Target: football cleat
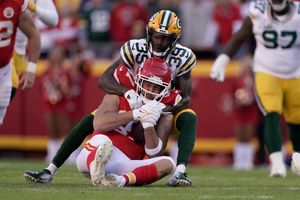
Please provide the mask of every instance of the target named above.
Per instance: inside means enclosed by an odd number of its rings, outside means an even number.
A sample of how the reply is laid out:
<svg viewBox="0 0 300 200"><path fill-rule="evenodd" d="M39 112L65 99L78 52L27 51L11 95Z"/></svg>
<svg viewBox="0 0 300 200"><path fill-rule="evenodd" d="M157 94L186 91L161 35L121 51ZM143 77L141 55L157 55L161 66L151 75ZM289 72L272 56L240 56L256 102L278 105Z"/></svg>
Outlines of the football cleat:
<svg viewBox="0 0 300 200"><path fill-rule="evenodd" d="M270 175L268 176L273 177L279 177L283 178L286 177L286 168L284 164L280 164L282 165L272 165L271 168Z"/></svg>
<svg viewBox="0 0 300 200"><path fill-rule="evenodd" d="M300 154L296 152L295 153L294 152L292 156L291 167L291 171L295 174L299 176L300 176Z"/></svg>
<svg viewBox="0 0 300 200"><path fill-rule="evenodd" d="M187 178L187 173L180 173L176 176L175 174L170 177L168 182L168 186L179 187L185 187L192 186L192 184L191 180Z"/></svg>
<svg viewBox="0 0 300 200"><path fill-rule="evenodd" d="M107 163L111 157L113 148L112 142L108 138L102 140L98 147L95 155L95 159L90 163L90 169L91 181L94 186L99 185L103 179L105 175L105 168Z"/></svg>
<svg viewBox="0 0 300 200"><path fill-rule="evenodd" d="M119 176L115 174L110 174L106 176L105 176L101 182L102 183L98 185L100 186L109 187L123 187L122 181L121 180L122 176Z"/></svg>
<svg viewBox="0 0 300 200"><path fill-rule="evenodd" d="M51 183L52 179L53 179L53 175L51 175L51 173L48 169L44 169L44 170L38 172L37 170L37 172L29 171L25 171L23 175L25 178L25 179L35 183Z"/></svg>

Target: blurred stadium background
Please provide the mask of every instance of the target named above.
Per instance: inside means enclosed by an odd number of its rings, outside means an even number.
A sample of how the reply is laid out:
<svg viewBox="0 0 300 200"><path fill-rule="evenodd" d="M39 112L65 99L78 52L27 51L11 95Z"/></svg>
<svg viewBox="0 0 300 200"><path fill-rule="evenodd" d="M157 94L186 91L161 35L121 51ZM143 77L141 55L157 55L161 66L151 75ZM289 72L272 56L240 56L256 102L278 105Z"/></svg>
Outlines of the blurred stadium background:
<svg viewBox="0 0 300 200"><path fill-rule="evenodd" d="M41 77L48 65L48 56L53 47L63 47L64 54L63 67L67 69L78 67L86 75L81 87L80 93L77 100L76 115L77 120L95 109L101 101L104 92L97 87L97 79L101 74L114 60L118 54L120 46L126 41L132 38L141 38L145 36L145 25L152 14L161 9L168 9L177 13L182 21L183 27L183 33L179 43L193 49L198 59L198 63L192 72L193 82L193 90L191 108L195 110L198 116L197 140L192 158L192 163L203 165L213 165L217 166L230 165L232 161L231 155L235 139L233 132L232 117L229 113L224 112L224 94L228 93L232 83L238 76L239 60L253 51L254 45L252 40L245 44L227 70L227 78L224 84L218 84L209 79L209 71L214 59L237 28L241 26L241 21L246 14L249 1L245 0L115 0L54 0L60 15L60 24L54 28L48 28L39 23L42 37L42 48L41 59L38 65L37 79L34 88L28 92L18 91L16 96L9 108L4 123L0 128L0 158L36 158L41 159L45 157L48 138L48 132L45 122L43 96L41 89ZM258 122L256 134L253 139L257 151L256 164L265 164L264 149L261 145L261 123ZM287 152L291 152L290 144L286 142Z"/></svg>

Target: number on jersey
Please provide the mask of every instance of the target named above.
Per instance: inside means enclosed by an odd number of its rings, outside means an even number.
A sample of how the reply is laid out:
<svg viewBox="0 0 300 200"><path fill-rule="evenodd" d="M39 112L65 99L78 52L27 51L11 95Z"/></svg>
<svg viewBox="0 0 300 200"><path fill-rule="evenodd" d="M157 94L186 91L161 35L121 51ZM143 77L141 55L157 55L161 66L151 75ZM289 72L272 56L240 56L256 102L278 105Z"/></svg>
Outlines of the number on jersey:
<svg viewBox="0 0 300 200"><path fill-rule="evenodd" d="M13 23L10 21L1 21L0 24L0 48L3 47L9 46L11 43L11 37L13 33Z"/></svg>
<svg viewBox="0 0 300 200"><path fill-rule="evenodd" d="M264 46L267 48L272 48L272 49L280 47L283 49L287 49L292 47L296 41L297 37L297 32L295 31L283 31L279 32L279 33L274 30L267 30L262 33L262 37L265 41L265 42ZM282 38L280 37L286 38L288 41L289 42L285 45L279 45L278 42L279 38Z"/></svg>

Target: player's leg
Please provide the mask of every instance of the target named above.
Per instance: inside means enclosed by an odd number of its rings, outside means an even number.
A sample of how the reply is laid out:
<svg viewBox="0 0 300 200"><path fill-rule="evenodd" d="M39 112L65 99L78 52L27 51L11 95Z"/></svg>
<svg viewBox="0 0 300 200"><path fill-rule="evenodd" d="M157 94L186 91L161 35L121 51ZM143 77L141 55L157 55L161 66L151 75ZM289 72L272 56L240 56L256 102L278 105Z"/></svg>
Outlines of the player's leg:
<svg viewBox="0 0 300 200"><path fill-rule="evenodd" d="M290 80L285 80L286 84L285 93L285 98L284 115L289 128L289 133L294 152L295 152L292 157L292 164L291 169L298 175L300 175L300 121L300 86L299 88L300 83L300 79L294 79Z"/></svg>
<svg viewBox="0 0 300 200"><path fill-rule="evenodd" d="M286 177L286 170L282 150L282 135L280 125L280 116L282 112L283 99L283 95L282 84L281 80L272 76L261 73L256 73L255 78L255 82L256 92L258 97L257 99L258 105L264 115L264 121L265 125L264 130L265 144L268 151L271 164L271 168L270 177Z"/></svg>
<svg viewBox="0 0 300 200"><path fill-rule="evenodd" d="M2 124L10 101L12 86L12 71L11 62L4 67L0 68L0 127Z"/></svg>
<svg viewBox="0 0 300 200"><path fill-rule="evenodd" d="M154 158L142 160L131 160L119 161L115 158L121 157L123 156L114 156L117 154L125 156L121 151L117 149L113 154L112 159L116 160L108 163L106 173L108 174L102 183L103 186L116 186L120 187L132 185L138 186L141 185L150 184L158 180L171 173L175 168L175 164L172 158L166 156L162 156Z"/></svg>
<svg viewBox="0 0 300 200"><path fill-rule="evenodd" d="M76 150L79 147L86 137L88 135L93 132L93 121L94 115L90 114L81 119L73 128L72 128L63 142L55 156L49 166L43 170L38 172L29 171L25 171L24 173L24 177L34 182L41 183L50 183L54 174L61 165L65 162L72 152Z"/></svg>
<svg viewBox="0 0 300 200"><path fill-rule="evenodd" d="M235 136L237 140L236 144L234 145L233 154L233 168L237 170L250 170L253 168L254 154L254 147L251 141L252 138L255 130L255 126L254 123L248 123L240 119L234 123L234 128Z"/></svg>
<svg viewBox="0 0 300 200"><path fill-rule="evenodd" d="M112 142L111 141L107 136L99 134L98 134L96 135L95 135L87 142L77 158L77 166L78 170L86 176L89 172L91 179L91 181L93 185L97 185L101 184L105 174L105 170L107 162L110 160L112 154L113 148Z"/></svg>
<svg viewBox="0 0 300 200"><path fill-rule="evenodd" d="M179 132L178 145L177 167L174 173L170 178L169 181L169 185L172 186L189 186L191 185L191 181L187 178L185 171L186 171L186 167L189 162L189 160L193 150L196 138L196 128L197 118L196 114L193 110L189 109L185 109L181 111L175 116L175 117L174 121L176 130Z"/></svg>

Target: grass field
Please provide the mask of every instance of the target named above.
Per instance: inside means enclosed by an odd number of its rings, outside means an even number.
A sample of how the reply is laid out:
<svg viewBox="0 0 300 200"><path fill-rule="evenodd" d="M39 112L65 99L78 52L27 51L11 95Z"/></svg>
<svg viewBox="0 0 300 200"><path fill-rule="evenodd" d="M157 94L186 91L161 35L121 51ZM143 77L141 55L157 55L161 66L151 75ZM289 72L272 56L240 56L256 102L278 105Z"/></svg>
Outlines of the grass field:
<svg viewBox="0 0 300 200"><path fill-rule="evenodd" d="M155 200L163 199L164 200L169 200L212 199L269 199L292 200L300 199L300 177L295 176L289 172L287 178L269 178L267 169L257 169L250 172L233 171L229 168L214 168L190 167L188 172L193 182L193 186L189 188L171 188L166 186L167 178L165 178L160 181L149 186L141 187L111 188L98 188L91 185L89 180L85 178L78 173L75 166L64 165L56 175L52 184L38 184L26 182L22 175L24 170L28 169L33 170L38 170L43 168L46 164L42 162L34 161L16 161L0 160L0 200L41 200L45 199L60 200L127 200L132 199Z"/></svg>

